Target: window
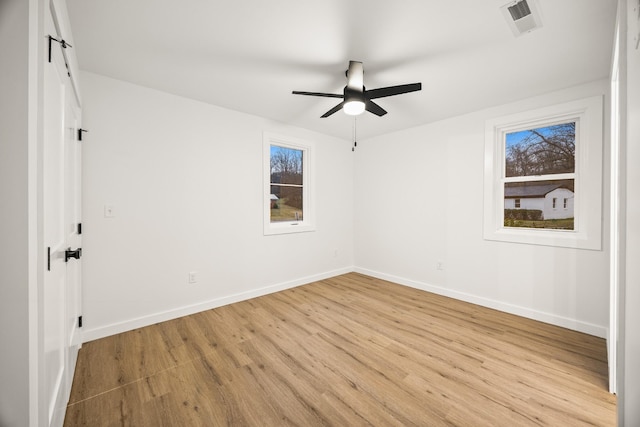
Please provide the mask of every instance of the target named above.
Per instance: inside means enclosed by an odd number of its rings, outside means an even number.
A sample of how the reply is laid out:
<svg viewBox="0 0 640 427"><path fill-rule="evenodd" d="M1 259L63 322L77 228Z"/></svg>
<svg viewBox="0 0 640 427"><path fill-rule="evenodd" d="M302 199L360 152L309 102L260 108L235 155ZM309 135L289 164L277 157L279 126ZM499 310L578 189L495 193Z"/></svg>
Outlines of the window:
<svg viewBox="0 0 640 427"><path fill-rule="evenodd" d="M505 133L504 140L504 196L505 202L504 227L533 228L537 229L574 230L573 211L566 211L561 214L552 211L557 208L557 194L573 194L575 177L575 160L576 120L550 124L542 127L520 129ZM526 198L526 209L520 212L510 212L508 200L515 197Z"/></svg>
<svg viewBox="0 0 640 427"><path fill-rule="evenodd" d="M312 164L311 159L312 154L311 145L307 142L298 140L269 133L263 135L264 159L264 235L311 231L314 229L313 221L311 181L310 177Z"/></svg>
<svg viewBox="0 0 640 427"><path fill-rule="evenodd" d="M270 221L274 222L293 221L298 222L303 220L303 195L304 191L303 180L303 170L304 150L276 145L270 145Z"/></svg>
<svg viewBox="0 0 640 427"><path fill-rule="evenodd" d="M485 139L485 200L484 239L493 240L592 249L600 249L601 245L602 119L602 97L594 97L487 121ZM559 209L559 199L563 200L563 209Z"/></svg>

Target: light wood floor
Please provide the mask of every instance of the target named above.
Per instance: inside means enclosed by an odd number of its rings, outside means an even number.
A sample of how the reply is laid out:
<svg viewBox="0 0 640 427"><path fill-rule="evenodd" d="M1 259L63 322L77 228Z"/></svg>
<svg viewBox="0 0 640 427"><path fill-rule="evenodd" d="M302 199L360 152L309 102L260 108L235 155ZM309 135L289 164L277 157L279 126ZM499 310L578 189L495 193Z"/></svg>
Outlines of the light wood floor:
<svg viewBox="0 0 640 427"><path fill-rule="evenodd" d="M605 340L499 312L353 273L91 342L81 348L65 426L320 426L519 426L615 426L616 398L607 392L607 370Z"/></svg>

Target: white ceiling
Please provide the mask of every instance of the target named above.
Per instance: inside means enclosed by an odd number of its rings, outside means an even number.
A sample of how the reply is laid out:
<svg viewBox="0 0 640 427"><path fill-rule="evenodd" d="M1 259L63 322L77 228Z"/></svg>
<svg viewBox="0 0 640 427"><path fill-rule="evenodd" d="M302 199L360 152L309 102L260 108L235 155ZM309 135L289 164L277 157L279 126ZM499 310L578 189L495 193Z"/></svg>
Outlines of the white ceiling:
<svg viewBox="0 0 640 427"><path fill-rule="evenodd" d="M335 99L291 95L292 90L342 93L349 59L363 61L367 89L422 81L423 91L376 100L389 113L381 118L366 112L356 120L359 140L602 78L609 76L616 0L537 0L544 27L517 38L512 34L499 7L509 0L403 0L399 1L367 0L67 0L77 56L81 69L213 104L351 140L353 119L340 112L322 120L320 116L340 101Z"/></svg>

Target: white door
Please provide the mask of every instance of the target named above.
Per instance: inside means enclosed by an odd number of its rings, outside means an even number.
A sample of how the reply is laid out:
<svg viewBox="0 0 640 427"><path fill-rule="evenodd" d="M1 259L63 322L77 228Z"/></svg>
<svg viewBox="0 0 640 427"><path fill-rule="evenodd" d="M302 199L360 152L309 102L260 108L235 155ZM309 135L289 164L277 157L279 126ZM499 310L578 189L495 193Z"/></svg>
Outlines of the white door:
<svg viewBox="0 0 640 427"><path fill-rule="evenodd" d="M45 403L47 407L47 426L62 426L69 397L79 342L77 318L79 309L79 260L66 258L67 249L78 249L80 244L77 226L79 215L79 174L80 152L77 140L79 117L79 111L67 70L61 46L54 42L51 51L51 63L48 62L48 49L44 73L44 101L43 176L43 233L45 249L43 316L44 330L43 336ZM60 39L52 15L48 13L45 28L46 34Z"/></svg>
<svg viewBox="0 0 640 427"><path fill-rule="evenodd" d="M79 138L80 118L80 111L75 100L72 86L69 83L66 87L66 97L70 102L66 102L65 117L65 162L64 166L65 174L65 236L67 248L77 253L77 258L68 258L66 265L66 324L67 340L66 344L68 348L67 359L67 374L69 388L72 383L78 350L81 344L80 332L81 300L81 187L81 142Z"/></svg>

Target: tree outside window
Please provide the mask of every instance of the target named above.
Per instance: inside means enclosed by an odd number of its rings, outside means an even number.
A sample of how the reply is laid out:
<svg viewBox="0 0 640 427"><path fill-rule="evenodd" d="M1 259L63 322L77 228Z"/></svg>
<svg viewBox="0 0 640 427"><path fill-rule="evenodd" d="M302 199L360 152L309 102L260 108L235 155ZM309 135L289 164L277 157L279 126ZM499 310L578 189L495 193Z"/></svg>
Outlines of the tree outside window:
<svg viewBox="0 0 640 427"><path fill-rule="evenodd" d="M271 207L270 218L271 222L294 221L303 221L303 154L303 150L273 145L270 146L270 189Z"/></svg>
<svg viewBox="0 0 640 427"><path fill-rule="evenodd" d="M602 236L602 208L603 96L598 95L493 118L485 121L485 158L483 235L486 240L597 250L601 250ZM552 208L555 197L556 209Z"/></svg>
<svg viewBox="0 0 640 427"><path fill-rule="evenodd" d="M504 227L511 227L574 230L574 213L572 200L574 196L575 178L576 120L505 133L504 198ZM556 210L558 197L565 199L565 210L561 211Z"/></svg>
<svg viewBox="0 0 640 427"><path fill-rule="evenodd" d="M315 200L313 188L314 164L313 158L314 142L268 132L263 132L263 231L265 236L315 231Z"/></svg>

